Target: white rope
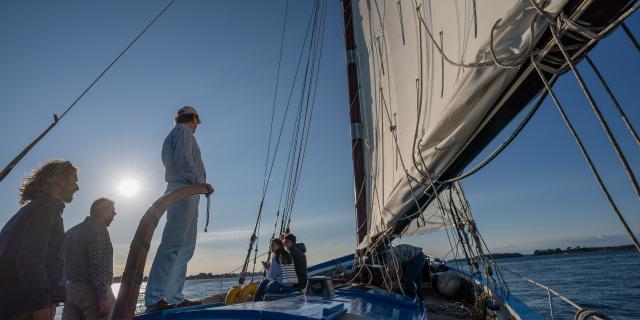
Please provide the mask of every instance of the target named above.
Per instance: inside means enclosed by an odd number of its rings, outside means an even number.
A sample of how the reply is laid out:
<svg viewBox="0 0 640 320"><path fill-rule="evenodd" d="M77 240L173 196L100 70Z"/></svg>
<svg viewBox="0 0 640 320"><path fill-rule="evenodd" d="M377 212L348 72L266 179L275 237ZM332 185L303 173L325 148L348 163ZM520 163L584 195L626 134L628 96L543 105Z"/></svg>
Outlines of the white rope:
<svg viewBox="0 0 640 320"><path fill-rule="evenodd" d="M443 49L436 40L421 14L420 8L421 4L417 4L417 0L414 0L417 15L420 23L425 29L433 45L448 64L462 68L481 69L496 66L504 68L511 68L521 66L531 56L535 55L539 52L534 49L533 42L535 36L533 28L531 28L531 34L530 43L524 53L520 54L515 54L511 56L498 58L495 54L494 50L493 37L494 30L500 21L500 19L494 24L491 30L491 36L490 51L492 56L492 60L487 60L469 63L459 62L454 61L446 55ZM537 18L537 14L532 21L532 26Z"/></svg>
<svg viewBox="0 0 640 320"><path fill-rule="evenodd" d="M400 265L395 254L395 251L389 240L389 246L388 250L391 254L394 273L396 277L398 285L402 293L402 295L405 295L404 289L402 283L399 272ZM385 271L386 273L386 269L385 267Z"/></svg>

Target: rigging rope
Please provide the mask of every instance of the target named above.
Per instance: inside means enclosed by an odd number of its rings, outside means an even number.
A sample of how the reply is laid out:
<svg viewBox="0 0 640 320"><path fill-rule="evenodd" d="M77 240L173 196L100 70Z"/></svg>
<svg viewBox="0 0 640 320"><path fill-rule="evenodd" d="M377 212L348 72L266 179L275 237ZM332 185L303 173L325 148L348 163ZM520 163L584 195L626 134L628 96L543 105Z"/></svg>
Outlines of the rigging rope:
<svg viewBox="0 0 640 320"><path fill-rule="evenodd" d="M528 122L543 101L547 93L543 92L542 96L538 100L532 109L523 120L513 133L499 146L488 156L474 167L467 172L457 177L446 180L438 183L444 184L460 180L467 177L480 170L501 153L519 133ZM592 32L562 15L557 18L564 23L574 31L578 32L592 39L598 39L602 36ZM613 95L610 91L597 71L596 72L603 82L620 113L627 126L637 142L637 132L631 127L629 122ZM551 23L553 22L551 14L543 10L532 0L530 0L531 4L538 12L538 16L542 16ZM637 183L633 174L629 174L631 169L625 165L625 168L638 195ZM492 49L492 54L497 65L501 66ZM537 19L533 18L531 26L531 32L533 32L533 22ZM424 20L420 17L422 24L426 27ZM556 80L555 76L550 81L551 84ZM491 48L493 48L493 38L491 41ZM496 21L493 28L500 22ZM510 67L510 65L505 65L502 67ZM532 55L537 53L532 51ZM623 159L624 164L627 159ZM438 46L434 41L434 45ZM419 170L422 174L422 170ZM623 23L623 28L625 27ZM427 28L429 34L430 32Z"/></svg>
<svg viewBox="0 0 640 320"><path fill-rule="evenodd" d="M459 180L472 174L480 169L497 156L501 151L505 149L508 144L519 134L523 128L529 121L533 115L542 103L548 93L547 91L543 91L540 95L537 102L534 105L530 111L525 117L521 123L511 135L486 159L479 163L479 165L460 177L445 181L444 183L440 183L436 182L432 179L427 178L426 180L432 183L433 190L437 190L441 185L448 182L448 183ZM588 35L591 39L595 39L599 38L599 35L594 35L589 33L588 30L581 30L580 28L581 26L569 20L565 17L562 17L563 21L567 23L569 27L582 34ZM478 246L478 252L482 256L481 243L486 245L479 235L474 235ZM500 66L501 62L495 55L492 51L496 66L497 65ZM518 65L523 63L527 61L528 56L525 55L523 59L517 62ZM412 177L409 180L410 185L412 180L424 185L422 182ZM465 236L459 235L460 242L466 237L466 233ZM533 25L535 18L531 23L531 32L533 32ZM551 80L552 83L558 78L554 75L554 76ZM499 273L499 279L502 279L499 269L495 271ZM419 92L418 97L418 101L421 101L421 95ZM438 46L436 41L433 39L431 39L434 43L436 47ZM391 130L392 134L395 139L395 134L394 130ZM419 167L414 158L414 163L418 169ZM409 178L410 176L405 168L405 173ZM410 186L410 190L413 194L413 186ZM440 48L438 48L441 54L445 55ZM390 115L388 113L386 118L391 119ZM424 172L421 170L418 171L424 176ZM491 274L489 268L487 270L487 274ZM502 67L511 67L508 65L502 65ZM416 83L420 84L420 79L418 79ZM391 123L389 127L393 128L393 123ZM532 51L531 54L536 54L537 52ZM465 247L464 244L462 244L464 251ZM467 247L469 244L468 239L467 241ZM374 74L375 73L376 69L373 69ZM423 163L424 165L424 159L421 159ZM423 20L419 21L424 24ZM439 183L436 187L435 183ZM545 12L540 13L545 15ZM430 33L430 32L427 28L427 32ZM382 99L383 104L385 99ZM530 40L533 39L533 34L532 37ZM370 52L376 52L374 50ZM418 213L419 214L421 210L419 210ZM386 235L389 233L383 233ZM496 25L500 22L498 21ZM382 88L379 90L382 91ZM420 107L417 109L420 110ZM384 35L384 29L383 32ZM492 42L493 45L493 39ZM437 198L437 192L436 195Z"/></svg>
<svg viewBox="0 0 640 320"><path fill-rule="evenodd" d="M621 23L623 29L625 33L636 49L640 54L640 45L635 37L631 31L626 25L625 23Z"/></svg>
<svg viewBox="0 0 640 320"><path fill-rule="evenodd" d="M316 11L312 11L312 15L313 16L309 18L309 22L307 26L307 30L300 53L298 60L298 64L289 93L289 97L287 101L287 105L286 110L288 110L292 99L296 81L300 70L300 65L302 61L302 57L305 51L307 40L309 33L310 28L312 24L314 15L313 14ZM280 191L280 199L278 203L278 209L276 212L276 221L274 227L274 237L275 235L275 231L277 228L278 219L280 212L285 186L284 181L287 181L287 177L289 176L289 170L285 170L285 175L283 181L282 187ZM289 155L287 158L287 163L284 168L289 168L290 162L292 161L291 156L292 148L290 147L289 151ZM282 135L282 131L285 125L284 118L280 130L280 136ZM296 123L298 123L297 118L296 119ZM313 36L313 30L312 32L312 38ZM282 212L284 218L284 212Z"/></svg>
<svg viewBox="0 0 640 320"><path fill-rule="evenodd" d="M501 61L496 55L494 49L494 30L501 21L500 19L495 22L490 34L490 50L494 64L499 67L506 68L513 68L521 66L528 58L537 53L532 51L534 46L535 31L534 27L536 21L539 16L548 14L537 7L534 1L532 5L539 9L537 14L532 19L530 25L530 34L528 48L526 53L517 57ZM521 131L535 113L546 96L544 92L534 106L513 133L491 154L468 172L457 177L449 179L443 182L435 181L431 184L440 185L456 181L467 177L480 170L499 155ZM445 60L452 62L446 56L442 48L438 46L430 31L421 15L419 6L416 1L416 11L422 27L419 27L420 36L418 37L421 43L422 38L421 33L423 26L432 41L432 43L438 50ZM422 70L417 81L420 88L418 96L418 112L414 137L413 148L415 151L418 134L419 119L422 107ZM414 151L412 154L414 165L422 176L430 180L417 162ZM428 170L424 159L421 159L424 170ZM422 57L422 45L420 44L420 57ZM422 69L422 58L420 58L420 71ZM419 157L423 158L421 152ZM469 65L471 68L474 64Z"/></svg>
<svg viewBox="0 0 640 320"><path fill-rule="evenodd" d="M640 243L626 221L626 220L615 203L611 195L605 185L591 158L572 124L568 118L563 108L552 89L550 85L534 58L531 58L532 63L550 95L562 118L569 130L580 150L595 178L597 183L601 190L603 192L614 212L623 225L627 233L634 243L639 253L640 251Z"/></svg>
<svg viewBox="0 0 640 320"><path fill-rule="evenodd" d="M529 122L544 101L547 95L547 91L543 91L533 106L515 129L493 152L475 166L466 172L456 177L445 180L439 183L446 184L458 181L468 177L479 171L479 170L483 168L493 160L503 151L507 148L510 144L519 134ZM553 84L558 77L554 75L550 81Z"/></svg>
<svg viewBox="0 0 640 320"><path fill-rule="evenodd" d="M629 164L616 139L603 116L596 102L583 79L563 45L558 35L557 29L551 24L551 33L553 38L565 59L587 99L599 122L623 166L630 180L636 194L636 196L640 197L640 186ZM561 19L557 21L560 23Z"/></svg>
<svg viewBox="0 0 640 320"><path fill-rule="evenodd" d="M297 195L304 162L306 154L308 142L310 135L310 127L316 104L316 96L320 69L319 66L322 56L324 40L324 35L326 16L326 10L327 2L325 2L324 11L325 9L321 23L321 30L322 37L320 40L320 49L316 48L318 56L313 62L316 66L315 73L312 66L311 84L314 89L309 91L311 96L307 98L307 110L309 110L308 118L306 118L306 110L305 115L306 120L304 124L300 143L300 147L298 151L298 160L296 165L296 169L294 185L292 189L292 194L290 198L288 211L287 224L285 229L288 233L290 226L294 203Z"/></svg>
<svg viewBox="0 0 640 320"><path fill-rule="evenodd" d="M463 179L473 174L481 169L498 156L511 142L527 124L546 96L547 92L543 91L542 95L538 100L532 109L509 137L488 156L474 167L467 172L457 177L440 182L444 184ZM602 30L600 34L595 34L585 31L584 28L566 17L561 15L557 18L566 23L566 25L574 31L584 34L587 33L590 38L594 40L599 39L614 25L621 24L626 28L622 19L613 23L608 27ZM624 114L617 101L599 73L594 69L603 83L608 92L622 116L625 123L638 143L638 134L633 128ZM534 0L530 0L531 5L537 10L539 15L545 18L548 22L553 23L553 18L550 13L543 10L536 4ZM555 69L554 76L549 81L552 86L560 72ZM637 3L624 14L627 15L634 11L637 7ZM532 52L531 57L540 53L538 52ZM545 67L542 64L537 66L541 68ZM631 36L632 41L636 39ZM587 55L587 60L590 61L590 59ZM547 72L549 68L544 68Z"/></svg>
<svg viewBox="0 0 640 320"><path fill-rule="evenodd" d="M207 201L206 220L205 229L204 227L204 232L208 232L208 228L210 220L210 216L211 200L211 194L207 194L206 197Z"/></svg>
<svg viewBox="0 0 640 320"><path fill-rule="evenodd" d="M536 102L529 112L510 136L493 152L485 160L481 161L478 165L459 177L441 182L435 181L428 176L428 170L426 173L419 169L418 172L426 178L425 180L431 183L436 198L438 198L438 194L436 190L449 183L459 180L476 172L497 156L502 151L506 148L513 139L517 136L530 120L533 115L538 109L550 91L542 91ZM530 42L529 50L528 54L510 58L513 60L502 60L496 57L495 53L493 51L493 39L491 39L491 48L493 59L493 64L497 66L507 68L521 65L534 55L538 54L537 50L532 49L532 42ZM606 33L607 27L599 35L563 16L562 16L558 19L565 23L568 28L592 40L598 40L602 35ZM458 233L459 243L465 253L473 251L471 247L471 239L469 239L464 229L459 227L462 220L460 220L462 214L452 205L452 212L453 218L457 220L456 224L458 228L463 234ZM476 227L467 208L461 211L468 213L469 231L473 235L473 239L476 244L477 256L483 259L487 259L487 257L482 250L482 246L486 246L486 244L479 233L476 232ZM532 33L534 24L535 21L538 16L543 16L548 20L553 18L549 14L543 11L532 1L532 3L540 13L532 20L530 28ZM434 39L421 16L419 16L420 22L423 26L424 25L431 40L441 54L446 57L443 52L442 48L438 47L437 41ZM377 246L381 238L388 237L392 230L388 229L379 237L379 239L372 242L365 255L371 253L370 248ZM410 185L410 190L413 196L413 186L411 186L411 181L424 185L424 182L411 176L406 168L404 168ZM388 109L387 110L387 118L389 119L392 135L396 140L395 132ZM506 285L499 269L495 269L500 282ZM422 211L418 205L418 212L415 213L401 219L414 217ZM557 75L554 75L551 80L544 84L548 85L557 79ZM465 67L477 68L489 66L475 65L468 65ZM487 269L487 274L489 277L492 273L489 266ZM418 101L422 100L422 93L418 92ZM455 65L456 63L447 58L446 61ZM416 159L414 159L414 165L419 168ZM372 69L375 79L376 68ZM421 159L424 166L423 168L426 168L424 159ZM385 105L385 99L382 97L382 104ZM375 52L377 51L370 48L369 52ZM500 21L497 21L494 25L494 29ZM417 84L420 85L420 79L417 79ZM539 65L535 65L535 69L538 70ZM382 87L380 86L379 90L382 94ZM418 107L418 115L420 111L420 104ZM532 34L530 41L534 38L534 35ZM420 15L419 6L418 7L418 15ZM513 65L507 64L513 61ZM461 68L466 66L457 65ZM489 262L494 261L489 258ZM377 138L376 140L376 149L377 147ZM371 58L375 60L375 56ZM384 33L384 27L382 31ZM443 208L441 204L440 208ZM401 163L403 163L401 158Z"/></svg>
<svg viewBox="0 0 640 320"><path fill-rule="evenodd" d="M495 265L496 262L492 255L492 253L484 239L475 222L471 211L468 199L467 199L461 183L458 183L455 190L458 194L458 197L462 199L463 212L467 215L467 220L468 232L472 234L477 250L476 256L480 257L484 260L485 268L489 268L491 264ZM504 289L505 287L508 293L510 291L504 278L500 270L496 270L498 281ZM486 269L487 276L493 279L490 270ZM486 249L486 255L484 252Z"/></svg>
<svg viewBox="0 0 640 320"><path fill-rule="evenodd" d="M289 109L290 104L291 94L293 91L293 84L291 90L289 97L289 100L286 106L281 127L280 128L274 152L268 174L264 177L262 193L257 215L255 226L249 242L249 247L247 253L239 279L239 283L243 284L248 265L253 247L257 239L257 233L261 219L262 212L266 195L271 178L271 176L279 148L282 135ZM303 50L301 51L295 73L293 83L295 83L297 77L300 64L302 60ZM303 43L306 43L306 41L311 24L311 20L308 24ZM269 162L269 154L267 154L267 166Z"/></svg>
<svg viewBox="0 0 640 320"><path fill-rule="evenodd" d="M138 40L167 10L176 0L171 0L155 17L151 22L149 22L146 26L119 54L89 85L64 111L60 116L55 115L53 116L54 120L41 134L28 145L0 172L0 181L2 181L11 171L37 143L45 137L66 115L86 94L110 69Z"/></svg>
<svg viewBox="0 0 640 320"><path fill-rule="evenodd" d="M503 266L498 267L496 264L496 269L501 269L508 272L521 279L541 288L546 290L550 294L554 295L569 305L578 310L575 316L575 319L587 319L588 316L592 316L596 319L606 320L610 319L603 314L592 309L586 309L582 307L568 298L562 295L555 290L549 286L541 283L535 280L529 278L517 272Z"/></svg>
<svg viewBox="0 0 640 320"><path fill-rule="evenodd" d="M492 55L492 59L470 63L458 62L454 61L446 55L443 48L435 38L423 17L420 10L421 4L417 4L417 0L414 0L415 8L419 22L423 25L432 44L437 50L445 61L451 65L462 68L479 69L487 68L493 66L497 66L505 68L517 67L526 61L529 57L537 54L538 52L532 44L532 40L535 38L533 26L538 16L534 16L531 23L531 42L525 51L521 54L516 54L506 57L497 57L493 51L493 33L500 20L497 20L494 24L491 30L491 41L490 50Z"/></svg>
<svg viewBox="0 0 640 320"><path fill-rule="evenodd" d="M276 77L272 110L271 119L269 129L269 136L267 148L267 155L266 157L264 175L265 179L263 182L263 191L266 184L267 171L269 162L270 151L271 145L274 120L276 105L279 82L281 67L282 56L283 52L285 35L288 13L289 0L287 0L285 7L284 21L283 23L281 39Z"/></svg>
<svg viewBox="0 0 640 320"><path fill-rule="evenodd" d="M308 42L309 47L309 57L308 55L304 80L302 85L301 96L305 97L305 91L308 95L307 86L307 76L309 72L309 62L315 55L313 48L317 48L317 39L319 31L318 19L320 12L320 2L316 1L312 10L305 34L296 69L291 86L282 121L277 138L273 154L271 154L271 145L273 124L275 116L275 106L278 92L274 98L274 105L272 113L266 163L265 166L265 179L263 183L263 187L255 225L249 243L249 245L239 280L240 285L244 283L245 277L250 259L252 249L258 238L263 210L265 203L267 193L285 126L291 104L291 100L297 81L303 56ZM284 41L287 14L285 9L285 26L283 26L280 55L281 60ZM302 107L301 103L298 108L298 115L295 122L299 125L299 117ZM256 266L258 248L256 246L254 258L254 271ZM279 79L280 65L279 61L278 74ZM308 41L311 30L311 39ZM277 228L277 219L274 228ZM270 256L270 249L268 253Z"/></svg>
<svg viewBox="0 0 640 320"><path fill-rule="evenodd" d="M280 46L278 61L276 78L273 101L271 119L269 129L269 137L268 141L264 175L265 180L263 182L263 198L266 194L266 190L268 186L268 182L270 175L269 171L269 178L267 175L267 170L269 162L272 137L272 133L274 121L279 83L281 67L282 56L283 52L287 21L288 13L289 1L287 0L285 7L285 11ZM258 246L256 246L255 251L253 264L252 271L252 282L253 280L253 274L255 274L255 269L257 258ZM270 249L268 248L267 252L270 257ZM275 152L274 157L272 161L275 162ZM283 125L285 120L283 118ZM274 235L270 238L273 239ZM274 234L275 232L275 226L274 228ZM278 142L279 145L279 139Z"/></svg>
<svg viewBox="0 0 640 320"><path fill-rule="evenodd" d="M602 75L599 70L588 55L586 55L586 59L588 63L591 67L595 73L613 102L616 109L620 115L628 130L636 142L636 144L640 145L640 139L638 133L632 125L623 109L622 108L618 100L615 96Z"/></svg>
<svg viewBox="0 0 640 320"><path fill-rule="evenodd" d="M598 106L596 102L573 62L571 58L564 47L555 27L551 24L551 34L561 52L579 84L599 122L606 134L622 165L630 180L634 190L636 192L636 196L640 197L640 187L631 167L611 130Z"/></svg>
<svg viewBox="0 0 640 320"><path fill-rule="evenodd" d="M310 52L305 69L304 80L299 100L298 113L296 119L296 123L291 140L285 176L282 187L280 200L277 213L281 210L282 196L285 195L284 207L282 209L282 217L280 229L280 234L288 233L289 231L293 209L299 185L308 144L311 123L316 104L316 97L319 74L319 68L322 56L324 40L327 2L324 2L317 16L317 22L314 21L314 29L312 33L312 39L310 47ZM287 192L283 192L286 186Z"/></svg>
<svg viewBox="0 0 640 320"><path fill-rule="evenodd" d="M461 247L471 272L475 268L479 273L478 264L472 261L472 254L473 250L463 226L462 221L457 214L458 210L453 203L452 199L451 186L450 191L449 211L453 219L456 231L452 234L458 238L455 246L452 244L448 229L445 227L452 251L456 248ZM444 205L439 196L439 189L445 185L433 180L428 171L424 158L420 154L420 160L425 171L421 170L414 153L412 153L413 164L423 178L429 182L433 191L432 194L438 202L441 215L445 221L447 213ZM419 90L417 92L417 109L416 124L413 142L413 149L415 149L418 133L420 116L422 108L423 83L422 44L422 26L419 29L419 53L420 69L419 77L416 81L416 85ZM536 110L539 105L536 105L531 111L520 126L520 130L526 124ZM486 258L480 249L474 255L484 260ZM423 209L419 209L415 214L404 218L412 218L416 215L422 216ZM501 283L507 291L509 290L500 275L499 276ZM454 256L456 263L459 259L456 249ZM421 181L416 181L420 184L430 187ZM479 249L481 244L475 244ZM427 201L425 207L431 202ZM383 103L385 102L383 97Z"/></svg>

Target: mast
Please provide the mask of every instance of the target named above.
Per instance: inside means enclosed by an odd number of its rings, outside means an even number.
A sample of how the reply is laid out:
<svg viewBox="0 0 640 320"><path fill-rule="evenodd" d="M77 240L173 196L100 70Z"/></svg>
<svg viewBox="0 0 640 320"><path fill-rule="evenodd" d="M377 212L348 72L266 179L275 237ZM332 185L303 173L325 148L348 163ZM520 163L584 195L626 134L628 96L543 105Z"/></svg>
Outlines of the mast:
<svg viewBox="0 0 640 320"><path fill-rule="evenodd" d="M349 92L349 111L351 127L352 149L352 155L354 174L354 190L356 214L356 231L358 238L358 244L362 242L368 232L367 209L366 200L367 196L367 192L365 184L365 165L363 135L363 126L361 121L359 91L358 72L356 58L356 48L354 36L353 21L353 16L351 0L343 0L344 24L344 33L346 45L347 63L347 72Z"/></svg>

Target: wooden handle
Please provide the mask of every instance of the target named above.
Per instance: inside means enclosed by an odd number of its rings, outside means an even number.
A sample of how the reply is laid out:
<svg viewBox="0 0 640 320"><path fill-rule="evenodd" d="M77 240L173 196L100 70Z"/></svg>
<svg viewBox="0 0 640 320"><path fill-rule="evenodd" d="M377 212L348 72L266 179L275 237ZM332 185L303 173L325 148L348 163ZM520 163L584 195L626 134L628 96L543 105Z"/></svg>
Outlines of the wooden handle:
<svg viewBox="0 0 640 320"><path fill-rule="evenodd" d="M121 284L112 318L117 320L124 319L133 319L140 288L143 278L143 272L149 250L152 237L161 217L168 208L175 203L189 196L200 194L206 194L209 192L206 185L196 185L194 186L186 186L175 190L159 198L145 213L140 222L131 245L122 277Z"/></svg>

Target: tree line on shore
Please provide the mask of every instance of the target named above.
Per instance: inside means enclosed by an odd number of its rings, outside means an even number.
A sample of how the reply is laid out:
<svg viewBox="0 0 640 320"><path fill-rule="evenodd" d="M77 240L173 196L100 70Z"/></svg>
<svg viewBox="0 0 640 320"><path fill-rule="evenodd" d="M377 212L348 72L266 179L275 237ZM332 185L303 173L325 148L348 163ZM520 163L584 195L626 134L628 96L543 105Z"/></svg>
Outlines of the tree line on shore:
<svg viewBox="0 0 640 320"><path fill-rule="evenodd" d="M534 255L552 255L566 253L576 253L593 252L612 251L633 250L635 246L631 245L624 245L622 246L598 247L582 247L578 246L574 247L568 247L565 249L556 248L554 249L534 250Z"/></svg>
<svg viewBox="0 0 640 320"><path fill-rule="evenodd" d="M226 273L222 274L204 273L200 273L195 275L190 275L186 277L186 280L192 280L209 279L232 278L238 278L240 275L237 273ZM257 276L262 276L262 272L256 272L252 274L250 272L246 274L246 277ZM113 283L120 283L122 279L121 275L113 278ZM148 276L143 276L143 282L148 281Z"/></svg>
<svg viewBox="0 0 640 320"><path fill-rule="evenodd" d="M634 245L623 245L621 246L597 247L582 247L578 246L574 247L568 247L564 249L557 248L549 249L539 249L534 251L533 255L537 256L552 255L568 253L602 252L603 251L615 251L634 250ZM205 273L199 273L199 274L187 276L187 280L213 279L228 278L236 278L240 275L236 273L225 273L221 274ZM491 256L493 259L516 258L526 256L520 253L515 252L513 253L492 253ZM246 277L255 276L262 276L262 272L258 272L254 273L247 273ZM121 276L113 277L113 283L121 283ZM144 283L149 279L146 275L143 279Z"/></svg>

